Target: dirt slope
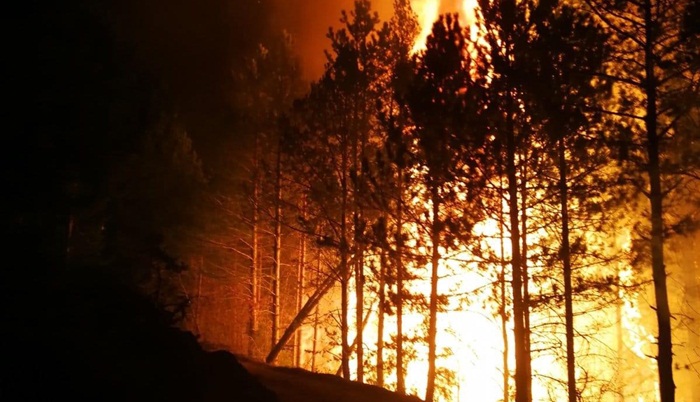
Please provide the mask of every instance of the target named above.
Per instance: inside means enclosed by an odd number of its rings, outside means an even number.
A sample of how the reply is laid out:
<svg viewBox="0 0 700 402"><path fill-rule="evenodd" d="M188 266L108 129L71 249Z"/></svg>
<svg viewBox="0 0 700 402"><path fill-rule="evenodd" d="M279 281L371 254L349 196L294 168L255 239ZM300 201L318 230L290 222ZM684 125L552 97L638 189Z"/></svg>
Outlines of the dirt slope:
<svg viewBox="0 0 700 402"><path fill-rule="evenodd" d="M305 370L293 368L277 367L249 360L239 356L238 358L245 368L265 386L277 394L280 402L421 402L419 398L412 396L400 395L379 387L345 380L334 375L313 373Z"/></svg>

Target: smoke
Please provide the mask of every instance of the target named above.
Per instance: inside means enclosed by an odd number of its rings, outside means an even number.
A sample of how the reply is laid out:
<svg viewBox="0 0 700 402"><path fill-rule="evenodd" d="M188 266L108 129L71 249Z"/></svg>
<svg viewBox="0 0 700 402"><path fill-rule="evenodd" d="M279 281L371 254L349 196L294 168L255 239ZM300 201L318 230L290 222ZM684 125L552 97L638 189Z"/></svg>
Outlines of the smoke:
<svg viewBox="0 0 700 402"><path fill-rule="evenodd" d="M326 61L324 50L329 48L330 43L326 35L330 27L339 28L342 10L352 11L355 0L272 0L272 29L284 30L293 35L305 78L309 80L315 80L322 74L324 65ZM420 13L425 3L437 3L437 9L439 14L458 11L463 9L465 0L412 0L414 11ZM381 22L387 21L391 18L393 10L393 0L372 0L372 8L379 13Z"/></svg>
<svg viewBox="0 0 700 402"><path fill-rule="evenodd" d="M352 11L354 0L273 0L272 29L285 30L294 36L305 79L315 80L322 74L324 65L326 61L324 50L329 49L330 43L326 35L330 27L340 28L341 10ZM374 0L371 7L379 13L381 21L387 21L391 16L393 0Z"/></svg>

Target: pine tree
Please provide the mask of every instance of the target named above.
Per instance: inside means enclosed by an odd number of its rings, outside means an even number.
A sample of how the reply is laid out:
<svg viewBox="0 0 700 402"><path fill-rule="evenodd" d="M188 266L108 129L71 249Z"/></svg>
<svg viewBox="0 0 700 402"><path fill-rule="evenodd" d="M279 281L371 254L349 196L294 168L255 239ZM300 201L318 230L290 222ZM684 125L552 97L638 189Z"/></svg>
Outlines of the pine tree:
<svg viewBox="0 0 700 402"><path fill-rule="evenodd" d="M673 101L679 89L692 88L693 59L697 61L697 56L688 58L682 56L691 37L684 35L684 17L692 7L690 1L645 0L640 2L624 1L611 3L594 0L589 0L585 3L611 34L611 44L617 50L609 66L608 77L614 81L622 99L617 108L607 111L626 119L629 135L622 142L626 149L626 154L636 169L630 172L632 181L638 183L637 190L647 196L650 210L648 240L656 305L655 309L658 328L658 353L657 357L661 402L675 401L675 386L673 378L673 362L671 316L667 284L667 272L664 253L664 238L668 229L673 223L664 220L664 203L671 188L664 188L664 181L668 178L666 150L673 141L675 123L688 112L688 104Z"/></svg>
<svg viewBox="0 0 700 402"><path fill-rule="evenodd" d="M441 263L441 248L450 249L456 237L467 238L477 217L468 212L479 210L469 206L456 207L458 191L467 203L474 203L476 193L469 188L459 188L458 181L466 177L473 181L478 181L480 173L477 158L468 151L479 150L479 138L483 136L483 132L466 130L473 114L471 108L478 109L477 89L471 82L471 63L466 45L465 32L460 25L456 15L446 15L434 24L432 33L428 38L426 49L415 58L416 68L405 99L415 125L411 135L417 140L416 158L425 190L425 199L429 220L427 224L431 251L431 289L429 301L428 350L428 376L425 401L432 401L435 393L437 316L440 308L438 289L439 270ZM461 216L454 215L461 212Z"/></svg>
<svg viewBox="0 0 700 402"><path fill-rule="evenodd" d="M574 326L572 272L572 255L570 221L570 209L571 187L591 175L586 172L595 171L595 167L586 166L595 161L600 162L590 150L595 148L593 142L587 138L599 114L585 113L606 89L605 84L591 78L596 74L600 73L606 56L605 37L591 19L565 5L555 10L556 17L535 23L536 37L531 46L532 52L538 56L525 66L529 71L529 76L537 78L526 82L525 96L534 111L535 121L539 121L548 138L548 146L551 150L558 174L554 187L558 189L559 209L561 216L561 245L558 254L563 267L568 398L569 402L576 402L580 394L576 387L576 367L574 345ZM593 198L593 192L587 190L587 197ZM576 204L586 204L585 200Z"/></svg>

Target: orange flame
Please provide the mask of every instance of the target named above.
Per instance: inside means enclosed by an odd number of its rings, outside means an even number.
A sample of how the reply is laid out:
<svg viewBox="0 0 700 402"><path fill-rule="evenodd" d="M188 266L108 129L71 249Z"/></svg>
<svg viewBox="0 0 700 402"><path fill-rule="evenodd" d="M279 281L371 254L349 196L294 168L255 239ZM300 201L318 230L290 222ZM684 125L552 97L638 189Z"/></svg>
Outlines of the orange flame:
<svg viewBox="0 0 700 402"><path fill-rule="evenodd" d="M472 261L477 258L464 247L447 255L442 249L443 258L439 268L439 294L444 295L465 295L469 302L464 304L460 297L450 297L446 310L438 315L438 349L450 352L438 358L437 365L452 372L455 376L447 385L446 396L451 402L468 400L503 401L503 356L506 345L509 351L507 359L510 370L514 367L512 338L513 322L507 322L508 344L504 345L501 320L494 311L494 302L488 289L493 285L494 278L483 272L495 272L501 267L493 264L486 270L479 270ZM598 377L603 385L585 384L587 396L597 395L598 400L651 402L657 399L653 380L635 378L637 370L654 371L653 359L647 357L654 345L654 338L643 324L640 310L634 301L636 294L619 290L619 305L576 316L576 329L595 334L591 343L576 340L577 362L582 368L576 374L584 382L587 376ZM566 377L565 366L561 360L561 351L549 350L532 355L533 383L533 401L566 400L566 389L560 385ZM412 6L418 17L420 31L413 48L414 53L422 50L433 25L441 13L458 12L462 26L469 27L475 20L477 0L412 0ZM422 396L425 390L427 371L427 346L415 344L415 357L407 361L406 384L407 392ZM477 224L474 231L486 238L481 244L482 250L489 250L506 261L510 258L508 247L499 255L501 237L508 239L509 233L493 219ZM403 322L406 339L423 331L424 312L404 311ZM377 340L377 319L373 300L366 300L365 310L375 310L363 332L365 345L369 351ZM604 268L593 266L590 273L603 269L610 271L619 278L621 287L634 283L634 273L629 266L614 264ZM561 311L532 313L532 324L561 324ZM408 291L425 295L430 293L430 279L417 279L406 285ZM406 244L417 252L427 254L429 241L417 226L406 229L423 238L422 245ZM614 253L629 250L631 243L629 233L617 235ZM396 316L385 316L384 340L396 334ZM557 236L543 230L528 235L531 244ZM615 362L613 357L623 349L630 352L625 363ZM549 334L553 343L563 345L564 337L559 330ZM390 389L396 380L395 370L386 370L386 382ZM540 285L531 280L531 294L537 294L542 288L553 284ZM577 302L577 309L596 308L594 302ZM530 261L533 275L548 269ZM424 273L432 268L428 267L406 267L417 274ZM610 239L590 238L591 243L608 244ZM630 385L625 375L636 379ZM528 215L536 217L537 211L528 211ZM348 322L355 322L352 310ZM599 395L603 389L608 389L606 396ZM508 214L508 207L504 204L503 213ZM609 391L614 386L619 394ZM355 336L351 327L350 340ZM367 266L367 278L372 277ZM350 305L355 306L355 300L350 300ZM350 299L356 294L351 290Z"/></svg>
<svg viewBox="0 0 700 402"><path fill-rule="evenodd" d="M458 13L463 27L473 23L475 19L475 12L477 5L477 0L413 0L412 5L413 9L418 17L418 21L420 28L420 32L414 44L413 51L417 52L425 48L425 43L427 38L431 32L433 24L438 18L440 14L447 13Z"/></svg>

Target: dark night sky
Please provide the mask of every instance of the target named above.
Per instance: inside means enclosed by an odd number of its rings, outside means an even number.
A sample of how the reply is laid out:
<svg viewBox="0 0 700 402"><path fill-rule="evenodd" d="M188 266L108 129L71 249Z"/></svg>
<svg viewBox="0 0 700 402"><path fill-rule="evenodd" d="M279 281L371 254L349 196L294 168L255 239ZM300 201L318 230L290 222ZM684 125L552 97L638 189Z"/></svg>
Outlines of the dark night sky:
<svg viewBox="0 0 700 402"><path fill-rule="evenodd" d="M321 74L325 58L323 51L329 44L326 34L330 25L339 25L341 9L351 9L353 0L150 0L70 0L62 2L39 0L23 4L18 20L26 32L26 39L19 47L19 73L23 78L21 95L30 112L23 126L24 130L54 135L56 131L84 132L103 129L99 125L111 119L121 119L140 103L154 101L144 99L151 86L167 89L167 100L177 104L179 112L185 120L197 120L198 129L193 134L204 148L217 146L206 132L221 131L226 124L223 120L230 109L230 98L235 91L230 72L256 44L283 28L294 35L304 76L308 80L316 79ZM383 19L391 6L391 0L378 0L374 6L381 11Z"/></svg>
<svg viewBox="0 0 700 402"><path fill-rule="evenodd" d="M323 50L328 47L327 32L330 25L339 25L340 11L352 7L352 0L198 0L70 0L62 2L37 0L23 3L16 22L24 37L17 47L16 63L20 97L26 117L20 125L21 129L42 136L63 132L98 130L102 127L86 127L122 117L130 112L124 110L146 101L149 85L166 89L168 100L177 104L179 113L201 121L210 121L208 130L217 130L221 125L215 122L227 111L232 94L231 71L256 44L278 30L286 29L295 37L305 79L311 80L320 76L325 60ZM391 4L391 0L375 1L384 19Z"/></svg>
<svg viewBox="0 0 700 402"><path fill-rule="evenodd" d="M324 60L323 49L329 44L325 36L329 25L338 24L341 9L350 7L353 1L259 0L68 0L60 2L45 0L30 0L17 4L13 11L14 35L9 36L12 56L7 58L10 71L12 93L9 132L2 160L2 177L9 199L20 213L10 212L5 217L11 232L27 217L33 217L35 225L51 227L50 221L64 208L67 184L76 179L96 186L107 177L108 171L132 150L159 110L173 110L186 125L198 153L205 159L222 147L222 137L228 136L229 146L236 146L231 97L236 91L230 72L258 43L277 30L286 29L295 36L307 79L313 79L320 74Z"/></svg>
<svg viewBox="0 0 700 402"><path fill-rule="evenodd" d="M181 0L70 0L59 2L44 0L17 3L12 11L13 35L9 35L11 57L7 57L12 99L1 167L3 184L10 207L3 210L3 227L16 241L18 247L37 247L37 242L49 240L59 217L65 213L70 190L65 187L78 180L95 191L105 180L110 170L132 151L148 125L164 110L176 112L187 126L199 152L204 155L216 146L219 137L230 124L231 69L268 31L272 5L267 1Z"/></svg>
<svg viewBox="0 0 700 402"><path fill-rule="evenodd" d="M3 175L9 186L17 188L15 199L21 204L42 207L51 194L29 195L35 188L54 187L76 171L94 175L97 180L110 159L129 150L137 140L153 110L166 104L177 112L187 125L198 152L204 157L221 146L221 135L230 135L232 115L230 101L236 90L230 72L256 44L275 32L284 28L294 35L306 80L316 79L320 74L325 60L323 49L328 47L327 32L330 25L339 25L340 10L352 8L352 0L327 1L323 0L71 0L60 2L45 0L30 0L17 5L14 16L17 39L12 41L14 55L8 60L15 91L11 116L13 129L3 162ZM391 0L375 1L384 19L391 4Z"/></svg>
<svg viewBox="0 0 700 402"><path fill-rule="evenodd" d="M50 171L93 155L99 160L106 146L112 154L127 149L145 119L156 104L167 104L193 127L191 134L201 142L203 148L213 146L213 133L225 127L232 92L231 68L267 34L272 9L269 1L181 0L72 0L56 2L46 0L23 3L15 20L23 39L16 43L16 57L11 58L18 110L13 138L26 155L11 162L35 170L37 164L56 165Z"/></svg>

